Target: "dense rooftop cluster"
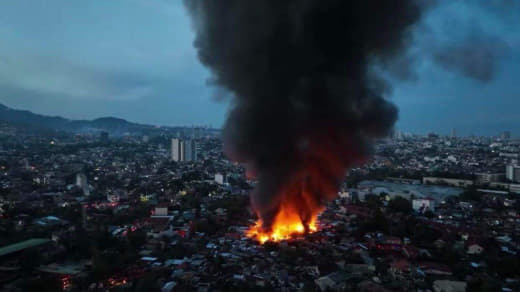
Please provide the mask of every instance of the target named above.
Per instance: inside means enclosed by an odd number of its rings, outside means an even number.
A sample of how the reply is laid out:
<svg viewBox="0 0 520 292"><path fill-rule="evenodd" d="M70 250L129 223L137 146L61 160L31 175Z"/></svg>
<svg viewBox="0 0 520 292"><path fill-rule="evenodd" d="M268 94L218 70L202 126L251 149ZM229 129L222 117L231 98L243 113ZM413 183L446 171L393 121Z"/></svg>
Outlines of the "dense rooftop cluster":
<svg viewBox="0 0 520 292"><path fill-rule="evenodd" d="M472 178L475 174L484 173L504 173L506 164L512 159L519 159L520 146L517 141L503 140L497 140L487 137L472 137L460 138L440 136L432 134L425 136L399 136L395 138L382 141L377 145L376 154L372 161L361 169L365 171L378 170L387 172L383 174L421 178L425 176L447 176L453 178Z"/></svg>
<svg viewBox="0 0 520 292"><path fill-rule="evenodd" d="M519 202L514 183L504 177L505 166L520 152L517 142L485 138L450 138L433 135L401 137L378 142L372 162L349 173L337 197L319 217L319 231L277 243L268 242L262 245L244 235L256 218L249 206L249 193L256 182L247 179L243 168L223 157L220 138L207 134L196 137L199 160L180 163L171 161L171 134L155 134L149 137L133 135L111 138L94 135L15 135L10 127L3 126L0 137L0 288L10 291L61 291L242 291L246 290L319 291L478 291L514 291L520 289L519 236L520 227Z"/></svg>

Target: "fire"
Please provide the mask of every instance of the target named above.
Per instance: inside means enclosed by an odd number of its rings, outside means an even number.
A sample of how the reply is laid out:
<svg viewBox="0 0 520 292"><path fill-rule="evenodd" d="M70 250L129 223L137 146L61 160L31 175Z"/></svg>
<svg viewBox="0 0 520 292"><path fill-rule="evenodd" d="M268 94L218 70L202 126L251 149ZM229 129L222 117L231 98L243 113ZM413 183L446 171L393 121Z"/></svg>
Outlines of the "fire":
<svg viewBox="0 0 520 292"><path fill-rule="evenodd" d="M251 206L258 216L259 220L245 232L247 237L255 239L262 244L268 241L277 242L290 239L300 235L316 232L318 215L325 209L327 203L336 198L340 185L343 180L348 166L353 165L356 160L363 156L355 151L350 143L349 136L338 135L333 130L320 133L312 133L296 154L297 163L291 162L290 167L285 169L283 165L273 171L276 175L272 176L264 170L263 175L259 180L259 185L251 195Z"/></svg>
<svg viewBox="0 0 520 292"><path fill-rule="evenodd" d="M292 237L303 234L316 232L318 230L317 225L317 217L319 212L317 211L307 223L303 221L297 211L289 205L285 204L282 204L280 209L275 218L270 231L264 231L263 223L261 219L257 220L256 223L247 230L246 235L247 237L255 239L262 244L268 241L277 242L290 239Z"/></svg>

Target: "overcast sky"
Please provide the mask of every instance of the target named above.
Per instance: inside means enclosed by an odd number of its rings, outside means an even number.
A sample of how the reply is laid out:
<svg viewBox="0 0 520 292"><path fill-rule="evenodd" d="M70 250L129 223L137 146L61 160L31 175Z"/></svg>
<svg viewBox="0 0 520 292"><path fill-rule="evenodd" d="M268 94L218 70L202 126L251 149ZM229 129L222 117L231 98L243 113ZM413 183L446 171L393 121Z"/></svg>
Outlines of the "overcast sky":
<svg viewBox="0 0 520 292"><path fill-rule="evenodd" d="M0 3L0 102L13 108L30 110L37 113L62 116L77 119L90 119L105 116L115 116L137 122L164 125L206 125L221 126L226 116L228 102L215 100L215 90L206 83L210 75L199 63L192 45L194 37L188 16L180 0L15 0ZM520 0L487 0L449 1L440 0L441 4L432 10L416 28L409 55L389 68L393 90L388 96L401 109L397 129L423 134L432 131L448 134L454 127L459 134L495 134L508 129L516 136L520 136L520 83L516 80L520 73Z"/></svg>

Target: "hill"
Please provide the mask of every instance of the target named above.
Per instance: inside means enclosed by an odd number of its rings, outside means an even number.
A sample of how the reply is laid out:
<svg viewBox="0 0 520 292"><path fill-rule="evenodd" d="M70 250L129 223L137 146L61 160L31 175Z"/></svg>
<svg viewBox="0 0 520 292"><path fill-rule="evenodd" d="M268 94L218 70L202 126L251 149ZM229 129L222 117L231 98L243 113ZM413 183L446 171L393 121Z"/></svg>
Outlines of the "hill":
<svg viewBox="0 0 520 292"><path fill-rule="evenodd" d="M47 116L33 113L29 111L12 109L0 103L0 122L7 123L14 126L22 126L26 128L32 128L36 130L40 129L45 130L62 131L72 133L82 133L106 131L114 135L120 135L124 133L146 132L154 129L154 126L140 124L129 122L123 119L112 117L105 117L92 120L71 120L56 116Z"/></svg>

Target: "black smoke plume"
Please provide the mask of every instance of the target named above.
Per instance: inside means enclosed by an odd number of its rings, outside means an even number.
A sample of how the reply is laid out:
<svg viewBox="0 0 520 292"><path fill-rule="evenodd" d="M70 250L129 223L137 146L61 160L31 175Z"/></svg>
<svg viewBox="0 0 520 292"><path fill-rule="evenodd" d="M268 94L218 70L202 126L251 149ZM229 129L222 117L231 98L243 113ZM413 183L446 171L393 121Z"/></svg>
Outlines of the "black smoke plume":
<svg viewBox="0 0 520 292"><path fill-rule="evenodd" d="M185 0L197 34L195 44L201 62L212 71L215 84L233 93L233 104L224 129L225 152L231 159L243 163L258 180L257 187L252 195L252 204L263 223L263 227L268 230L281 204L289 202L297 208L304 223L320 207L336 196L339 185L349 167L364 160L369 153L371 140L388 134L397 118L397 109L382 96L387 85L370 69L373 62L384 62L400 54L409 41L409 29L420 19L422 8L418 1L407 0Z"/></svg>
<svg viewBox="0 0 520 292"><path fill-rule="evenodd" d="M509 48L508 44L500 38L482 33L473 33L464 40L459 42L442 48L433 53L433 57L434 61L441 65L444 69L458 72L468 77L484 82L488 82L493 79L497 71L499 62L501 58L508 54Z"/></svg>

